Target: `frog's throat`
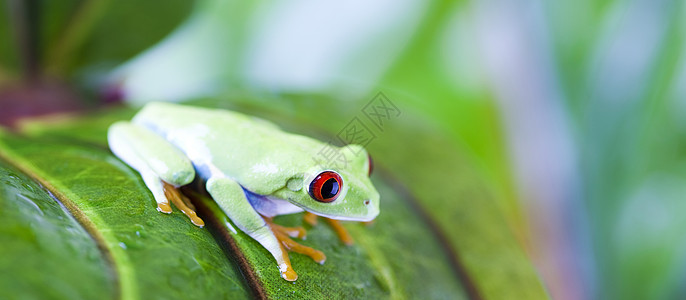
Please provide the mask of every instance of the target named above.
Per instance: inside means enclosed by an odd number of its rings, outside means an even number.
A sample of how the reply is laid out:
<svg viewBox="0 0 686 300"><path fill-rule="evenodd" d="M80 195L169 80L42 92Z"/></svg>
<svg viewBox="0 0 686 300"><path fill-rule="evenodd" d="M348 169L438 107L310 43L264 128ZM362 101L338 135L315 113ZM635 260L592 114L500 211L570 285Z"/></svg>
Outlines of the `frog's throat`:
<svg viewBox="0 0 686 300"><path fill-rule="evenodd" d="M331 219L343 221L347 221L366 222L372 221L377 216L367 217L355 217L345 216L333 215L321 212L304 206L298 203L290 202L291 201L288 202L292 204L299 207L305 211L312 213L316 215Z"/></svg>

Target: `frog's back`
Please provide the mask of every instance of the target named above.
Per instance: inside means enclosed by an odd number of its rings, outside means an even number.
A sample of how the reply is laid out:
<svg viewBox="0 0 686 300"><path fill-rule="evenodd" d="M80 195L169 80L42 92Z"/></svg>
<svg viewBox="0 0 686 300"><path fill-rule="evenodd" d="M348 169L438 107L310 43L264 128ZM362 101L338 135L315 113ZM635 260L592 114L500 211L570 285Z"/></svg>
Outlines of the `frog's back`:
<svg viewBox="0 0 686 300"><path fill-rule="evenodd" d="M152 102L145 105L134 117L133 122L143 125L156 131L166 131L189 127L201 123L211 126L215 123L220 123L213 125L230 126L237 126L248 123L256 123L256 125L274 126L273 124L251 117L238 113L226 110L221 110L211 109L161 102Z"/></svg>
<svg viewBox="0 0 686 300"><path fill-rule="evenodd" d="M225 175L235 179L243 185L257 193L263 193L267 191L259 191L259 183L250 184L256 180L262 181L271 179L278 181L293 175L292 173L309 167L311 162L301 158L313 155L312 151L320 148L325 144L310 138L281 131L276 125L257 118L226 110L209 109L166 103L149 103L134 118L133 122L152 130L182 150L193 162L202 177L206 178L210 176L210 170L203 170L203 166L211 165L219 170ZM253 176L258 172L262 176Z"/></svg>

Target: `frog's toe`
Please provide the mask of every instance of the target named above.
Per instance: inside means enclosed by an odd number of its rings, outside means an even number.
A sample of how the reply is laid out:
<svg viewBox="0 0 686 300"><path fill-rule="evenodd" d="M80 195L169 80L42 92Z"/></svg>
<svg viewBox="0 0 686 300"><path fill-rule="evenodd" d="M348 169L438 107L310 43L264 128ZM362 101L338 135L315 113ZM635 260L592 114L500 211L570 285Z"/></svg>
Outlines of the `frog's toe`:
<svg viewBox="0 0 686 300"><path fill-rule="evenodd" d="M292 240L291 237L305 238L305 229L301 227L287 227L276 224L269 218L265 218L265 220L271 229L274 235L283 247L288 251L303 254L308 256L318 263L322 264L325 262L326 258L325 254L320 251L298 243ZM286 252L285 256L287 256Z"/></svg>
<svg viewBox="0 0 686 300"><path fill-rule="evenodd" d="M326 261L326 257L324 253L311 247L305 246L294 241L281 233L279 234L275 234L277 238L286 249L290 251L306 255L313 259L316 263L322 264Z"/></svg>
<svg viewBox="0 0 686 300"><path fill-rule="evenodd" d="M270 226L274 232L275 231L277 230L286 235L292 238L306 239L306 231L303 227L297 226L299 227L288 227L282 226L271 222Z"/></svg>
<svg viewBox="0 0 686 300"><path fill-rule="evenodd" d="M281 274L282 278L283 278L288 281L292 282L297 280L298 276L296 272L295 272L290 264L285 264L285 263L280 266L279 267Z"/></svg>
<svg viewBox="0 0 686 300"><path fill-rule="evenodd" d="M205 224L203 220L197 216L197 214L194 209L195 209L191 202L186 196L182 194L180 190L169 183L163 182L164 192L165 196L190 219L193 224L197 226L202 228ZM162 212L167 212L160 207L160 203L158 203L158 210ZM168 211L171 212L171 208L167 202Z"/></svg>
<svg viewBox="0 0 686 300"><path fill-rule="evenodd" d="M172 209L169 203L167 202L162 202L157 204L157 209L158 211L163 213L168 214L172 213Z"/></svg>

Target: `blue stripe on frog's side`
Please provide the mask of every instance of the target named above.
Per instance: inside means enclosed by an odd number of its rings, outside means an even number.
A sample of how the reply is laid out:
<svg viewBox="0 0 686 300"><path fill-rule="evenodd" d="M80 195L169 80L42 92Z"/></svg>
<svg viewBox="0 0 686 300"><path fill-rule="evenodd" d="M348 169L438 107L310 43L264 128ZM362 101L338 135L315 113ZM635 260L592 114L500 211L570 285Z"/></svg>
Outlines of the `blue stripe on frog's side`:
<svg viewBox="0 0 686 300"><path fill-rule="evenodd" d="M288 202L288 201L272 197L270 197L254 193L248 190L244 187L242 187L244 192L252 207L262 215L268 217L273 217L279 215L289 214L301 212L303 211L303 209Z"/></svg>

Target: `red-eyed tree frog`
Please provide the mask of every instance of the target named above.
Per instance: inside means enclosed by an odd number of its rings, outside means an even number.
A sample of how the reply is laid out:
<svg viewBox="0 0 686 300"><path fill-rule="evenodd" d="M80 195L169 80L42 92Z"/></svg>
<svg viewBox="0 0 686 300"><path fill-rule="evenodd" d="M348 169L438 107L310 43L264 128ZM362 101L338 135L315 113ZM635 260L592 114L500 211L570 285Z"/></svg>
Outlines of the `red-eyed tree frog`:
<svg viewBox="0 0 686 300"><path fill-rule="evenodd" d="M321 264L326 257L318 251L298 244L288 238L305 233L271 223L271 217L304 211L335 220L372 221L379 213L379 194L370 181L371 162L366 151L359 145L338 147L304 136L288 133L268 121L226 110L201 108L167 103L149 103L130 121L120 121L109 127L108 142L113 153L128 165L137 170L156 201L160 212L171 213L170 201L187 215L194 224L202 227L205 223L196 215L190 202L178 189L199 177L210 196L238 228L265 247L275 258L282 277L289 281L295 281L297 276L283 247L309 255ZM345 160L328 161L317 159L317 154L325 147L333 147Z"/></svg>

